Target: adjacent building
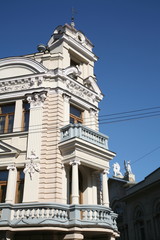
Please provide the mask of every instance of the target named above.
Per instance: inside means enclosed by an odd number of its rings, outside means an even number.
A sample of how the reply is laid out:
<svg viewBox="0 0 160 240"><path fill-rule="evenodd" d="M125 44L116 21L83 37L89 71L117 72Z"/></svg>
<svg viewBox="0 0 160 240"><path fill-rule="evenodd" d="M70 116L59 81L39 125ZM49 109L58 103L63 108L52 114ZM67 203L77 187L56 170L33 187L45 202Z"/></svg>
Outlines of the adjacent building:
<svg viewBox="0 0 160 240"><path fill-rule="evenodd" d="M123 178L120 174L109 179L109 183L110 203L112 208L118 215L117 223L120 234L120 240L160 240L160 168L158 168L144 179L144 180L136 184L134 177L132 173L127 172ZM126 177L128 174L128 178Z"/></svg>
<svg viewBox="0 0 160 240"><path fill-rule="evenodd" d="M107 175L109 168L109 163L116 154L108 149L108 137L99 132L98 119L98 103L102 100L103 96L97 84L97 80L94 74L94 64L97 58L92 51L93 45L81 31L76 30L73 23L70 25L58 26L54 31L47 45L38 45L38 52L24 56L0 59L0 239L30 240L34 239L75 240L84 239L88 240L97 239L114 240L119 234L116 223L117 216L109 206L108 185Z"/></svg>

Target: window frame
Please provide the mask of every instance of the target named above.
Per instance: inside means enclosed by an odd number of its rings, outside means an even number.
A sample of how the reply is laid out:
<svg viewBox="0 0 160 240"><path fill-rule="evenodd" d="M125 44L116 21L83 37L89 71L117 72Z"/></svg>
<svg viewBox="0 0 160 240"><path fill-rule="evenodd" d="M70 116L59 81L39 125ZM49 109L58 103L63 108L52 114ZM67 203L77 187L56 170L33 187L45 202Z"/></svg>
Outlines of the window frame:
<svg viewBox="0 0 160 240"><path fill-rule="evenodd" d="M83 110L75 105L71 104L70 105L70 123L72 123L71 121L71 117L74 121L73 122L73 124L79 124L77 123L83 124L84 120L83 117L84 119L84 110ZM75 115L76 114L71 113L71 107L72 107L81 112L81 113L80 117Z"/></svg>
<svg viewBox="0 0 160 240"><path fill-rule="evenodd" d="M3 118L4 116L4 125L2 125L3 129L2 127L2 130L0 130L0 134L7 133L12 133L13 131L14 122L15 110L15 102L10 102L12 103L6 103L0 104L0 108L3 107L7 107L9 105L13 105L14 107L14 111L12 112L13 111L5 113L0 113L0 119L1 117ZM13 117L12 122L11 129L10 126L10 116L12 116ZM0 124L1 126L1 121L0 120Z"/></svg>

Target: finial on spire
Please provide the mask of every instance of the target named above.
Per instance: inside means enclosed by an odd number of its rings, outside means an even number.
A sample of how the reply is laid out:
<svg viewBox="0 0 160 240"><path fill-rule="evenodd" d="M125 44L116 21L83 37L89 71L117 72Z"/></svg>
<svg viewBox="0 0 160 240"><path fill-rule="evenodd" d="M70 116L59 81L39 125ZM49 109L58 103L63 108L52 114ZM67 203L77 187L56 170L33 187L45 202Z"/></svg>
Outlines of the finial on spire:
<svg viewBox="0 0 160 240"><path fill-rule="evenodd" d="M74 23L75 15L77 13L75 9L72 7L72 14L71 21L71 25L74 29L75 25L75 21Z"/></svg>

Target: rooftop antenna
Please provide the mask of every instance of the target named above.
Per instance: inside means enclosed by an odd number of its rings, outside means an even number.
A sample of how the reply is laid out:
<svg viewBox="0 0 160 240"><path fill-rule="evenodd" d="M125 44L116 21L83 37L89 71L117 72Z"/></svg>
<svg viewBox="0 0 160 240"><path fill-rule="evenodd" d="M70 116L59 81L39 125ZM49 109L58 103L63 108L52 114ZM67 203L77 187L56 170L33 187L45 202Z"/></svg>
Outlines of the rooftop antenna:
<svg viewBox="0 0 160 240"><path fill-rule="evenodd" d="M74 29L75 25L75 21L74 23L75 17L76 12L77 13L75 9L72 7L72 14L71 21L71 25Z"/></svg>

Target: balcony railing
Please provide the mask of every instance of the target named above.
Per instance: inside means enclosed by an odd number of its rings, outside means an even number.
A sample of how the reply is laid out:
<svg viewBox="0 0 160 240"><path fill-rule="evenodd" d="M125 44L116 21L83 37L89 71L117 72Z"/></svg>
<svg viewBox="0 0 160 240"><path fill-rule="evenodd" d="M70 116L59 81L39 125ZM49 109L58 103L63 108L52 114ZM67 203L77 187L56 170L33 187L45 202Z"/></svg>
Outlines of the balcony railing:
<svg viewBox="0 0 160 240"><path fill-rule="evenodd" d="M96 228L96 227L109 228L114 229L112 230L117 230L116 220L117 216L111 209L100 205L66 205L47 203L34 203L30 204L17 204L13 205L9 204L0 204L0 228L6 226L18 227L25 226L37 226L37 224L41 226L55 226L68 227L75 226L88 227L88 226Z"/></svg>
<svg viewBox="0 0 160 240"><path fill-rule="evenodd" d="M84 140L91 143L104 148L107 149L108 149L108 138L107 136L93 130L81 124L70 124L66 126L61 128L61 142L71 139L76 137Z"/></svg>

